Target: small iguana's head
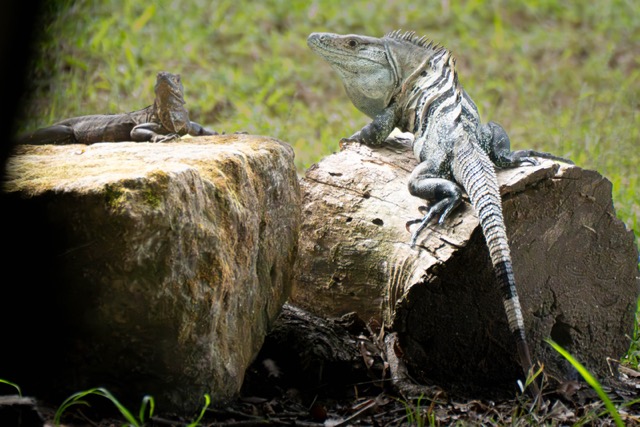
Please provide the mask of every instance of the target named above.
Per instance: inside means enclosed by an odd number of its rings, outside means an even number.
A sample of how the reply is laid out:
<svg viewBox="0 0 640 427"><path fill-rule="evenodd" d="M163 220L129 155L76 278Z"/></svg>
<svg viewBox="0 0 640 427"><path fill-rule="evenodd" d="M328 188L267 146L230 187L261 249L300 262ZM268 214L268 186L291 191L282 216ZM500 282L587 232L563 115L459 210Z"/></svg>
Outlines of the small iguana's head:
<svg viewBox="0 0 640 427"><path fill-rule="evenodd" d="M163 126L170 131L182 135L188 132L190 122L188 112L184 106L185 102L184 97L184 89L179 74L174 74L164 71L159 71L157 75L155 87L155 111Z"/></svg>
<svg viewBox="0 0 640 427"><path fill-rule="evenodd" d="M342 35L327 33L312 33L307 40L309 48L328 62L331 66L340 76L349 97L358 109L369 116L374 117L388 105L393 95L399 86L398 78L389 57L383 40L378 38L354 35Z"/></svg>
<svg viewBox="0 0 640 427"><path fill-rule="evenodd" d="M164 71L157 72L155 90L156 97L170 97L179 99L184 104L184 91L180 75L178 74L174 74Z"/></svg>

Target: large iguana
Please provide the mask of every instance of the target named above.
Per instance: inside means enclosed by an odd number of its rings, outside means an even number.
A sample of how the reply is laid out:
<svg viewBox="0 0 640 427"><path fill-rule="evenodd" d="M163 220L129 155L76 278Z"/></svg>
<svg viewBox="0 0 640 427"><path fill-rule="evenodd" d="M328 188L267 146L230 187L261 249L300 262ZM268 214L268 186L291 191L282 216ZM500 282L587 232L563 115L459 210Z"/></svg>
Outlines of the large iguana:
<svg viewBox="0 0 640 427"><path fill-rule="evenodd" d="M431 203L423 218L408 222L406 227L419 223L411 238L411 245L415 246L420 233L436 217L441 225L450 213L460 204L463 190L467 193L478 218L488 246L511 332L515 339L522 367L526 376L531 372L532 362L526 338L522 311L517 293L496 175L494 167L512 167L524 164L537 165L536 157L568 161L550 154L530 150L510 151L510 140L502 127L494 122L481 124L477 107L461 86L455 67L455 59L448 50L410 32L395 31L381 38L313 32L306 40L310 49L326 60L340 76L349 97L355 106L374 120L346 140L372 145L380 145L395 128L414 134L413 151L419 163L410 176L408 185L410 193ZM534 383L534 392L538 391Z"/></svg>
<svg viewBox="0 0 640 427"><path fill-rule="evenodd" d="M145 108L131 112L119 114L106 114L88 115L66 119L44 128L17 137L17 144L91 144L99 142L121 142L126 141L147 142L165 142L173 140L187 134L194 136L205 135L218 135L215 131L208 130L197 123L190 121L188 112L185 106L183 86L180 75L162 71L157 73L155 88L155 99L153 104Z"/></svg>

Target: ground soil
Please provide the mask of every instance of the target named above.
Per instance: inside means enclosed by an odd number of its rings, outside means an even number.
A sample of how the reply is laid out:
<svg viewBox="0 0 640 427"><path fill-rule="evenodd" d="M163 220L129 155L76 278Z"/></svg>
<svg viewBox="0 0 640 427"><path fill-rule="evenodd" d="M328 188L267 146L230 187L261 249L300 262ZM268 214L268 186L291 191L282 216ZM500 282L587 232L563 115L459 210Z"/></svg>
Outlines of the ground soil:
<svg viewBox="0 0 640 427"><path fill-rule="evenodd" d="M456 391L433 388L430 396L405 396L389 380L389 367L379 344L381 332L368 326L353 336L353 344L359 346L362 359L352 364L351 373L326 364L324 371L307 367L322 364L318 359L296 364L301 358L299 354L285 354L292 349L281 345L266 345L256 360L247 371L242 391L236 400L222 404L212 403L205 411L197 426L316 426L320 427L355 426L381 427L434 425L439 426L536 426L540 425L559 426L587 425L592 426L612 426L616 425L597 393L587 384L579 381L559 383L547 378L543 384L542 398L536 402L528 393L498 391L473 395L474 391ZM624 426L640 425L640 372L622 366L617 379L607 379L604 389L613 402ZM62 425L69 427L89 426L104 427L127 425L125 419L106 398L90 395L86 400L89 405L74 405L65 412ZM21 403L0 403L0 425L52 426L56 406L25 397ZM145 426L187 426L197 419L197 414L190 418L164 412L158 406L150 418L146 417ZM139 420L139 407L128 407ZM617 371L619 364L612 361L612 370ZM311 359L310 354L303 354L304 358Z"/></svg>

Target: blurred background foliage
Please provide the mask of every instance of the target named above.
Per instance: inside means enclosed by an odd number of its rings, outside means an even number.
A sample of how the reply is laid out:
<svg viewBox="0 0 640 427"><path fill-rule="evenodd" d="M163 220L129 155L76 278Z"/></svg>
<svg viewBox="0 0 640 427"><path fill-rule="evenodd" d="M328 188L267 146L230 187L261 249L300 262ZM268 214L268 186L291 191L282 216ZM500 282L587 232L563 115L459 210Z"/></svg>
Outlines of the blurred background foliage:
<svg viewBox="0 0 640 427"><path fill-rule="evenodd" d="M87 114L128 112L151 104L156 72L162 70L181 74L191 118L220 132L242 131L276 137L294 146L299 173L338 148L338 141L363 126L369 120L351 105L336 74L306 47L306 36L315 31L381 36L395 29L412 30L450 48L456 56L462 83L479 108L484 121L493 120L502 124L510 135L514 149L533 148L571 158L582 167L597 170L612 182L617 215L638 235L640 210L638 147L640 140L640 2L633 0L596 0L589 2L566 2L558 0L512 1L506 0L426 1L374 0L345 2L281 0L177 0L152 2L133 0L54 0L45 3L45 17L27 78L30 90L24 96L17 131L28 131L64 118Z"/></svg>

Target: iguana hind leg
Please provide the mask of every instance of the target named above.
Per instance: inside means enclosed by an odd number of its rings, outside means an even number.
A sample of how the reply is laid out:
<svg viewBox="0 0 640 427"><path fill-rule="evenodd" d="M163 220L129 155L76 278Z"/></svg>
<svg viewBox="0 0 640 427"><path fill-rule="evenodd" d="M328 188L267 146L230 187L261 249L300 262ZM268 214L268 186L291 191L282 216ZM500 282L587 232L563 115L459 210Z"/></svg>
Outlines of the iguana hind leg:
<svg viewBox="0 0 640 427"><path fill-rule="evenodd" d="M534 158L536 157L558 161L574 165L574 162L568 159L562 157L556 156L550 153L545 152L541 152L533 150L518 150L516 151L509 152L507 156L502 157L503 161L509 163L506 167L515 166L521 165L525 163L529 163L532 165L536 165L540 163Z"/></svg>
<svg viewBox="0 0 640 427"><path fill-rule="evenodd" d="M180 138L180 134L173 132L168 132L166 128L160 124L151 122L147 123L143 123L135 126L130 133L131 139L136 142L152 142L156 143L173 141Z"/></svg>
<svg viewBox="0 0 640 427"><path fill-rule="evenodd" d="M217 135L219 135L218 132L209 129L204 127L198 123L196 122L191 121L190 123L190 127L189 134L193 136Z"/></svg>
<svg viewBox="0 0 640 427"><path fill-rule="evenodd" d="M79 143L75 134L73 127L65 125L53 125L48 127L42 128L30 133L22 135L16 138L17 143L22 144L42 145L49 144L75 144Z"/></svg>
<svg viewBox="0 0 640 427"><path fill-rule="evenodd" d="M570 160L549 153L532 150L523 150L511 151L510 140L505 130L498 124L494 122L489 122L482 128L482 144L492 161L499 167L504 168L515 167L527 164L534 166L540 164L535 157L543 158L562 162L570 164L575 164Z"/></svg>
<svg viewBox="0 0 640 427"><path fill-rule="evenodd" d="M411 225L419 222L420 224L417 229L413 232L411 240L411 247L415 246L419 236L424 229L434 218L439 217L438 223L442 224L453 210L460 204L462 196L462 191L459 185L452 181L439 177L433 170L433 166L428 160L418 165L411 174L408 185L410 194L430 202L425 215L421 220L415 220L407 222L407 228Z"/></svg>

